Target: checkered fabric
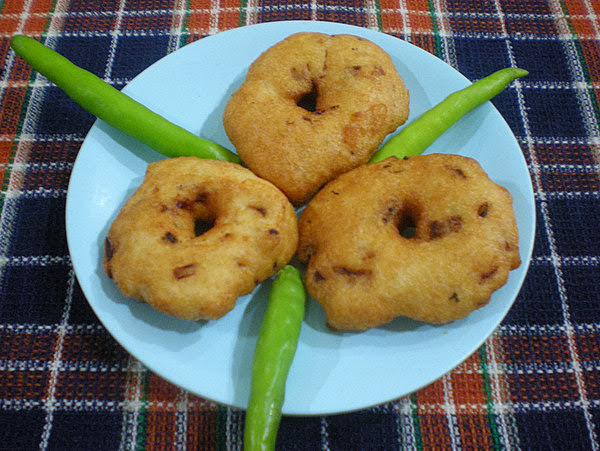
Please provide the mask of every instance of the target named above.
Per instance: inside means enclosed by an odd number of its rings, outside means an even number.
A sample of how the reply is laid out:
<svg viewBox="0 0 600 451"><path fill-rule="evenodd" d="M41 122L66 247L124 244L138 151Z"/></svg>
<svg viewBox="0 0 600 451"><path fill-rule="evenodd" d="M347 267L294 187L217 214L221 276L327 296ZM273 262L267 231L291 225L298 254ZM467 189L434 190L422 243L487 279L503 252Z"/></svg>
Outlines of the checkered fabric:
<svg viewBox="0 0 600 451"><path fill-rule="evenodd" d="M525 156L534 185L538 224L533 259L525 284L515 304L497 331L468 360L428 387L390 403L352 413L322 417L284 417L277 445L282 449L421 449L426 448L599 449L600 429L600 109L600 4L593 0L263 0L0 0L0 367L0 449L112 450L122 449L241 449L244 412L194 396L152 374L118 345L94 316L76 281L66 244L64 216L67 184L78 150L94 120L10 51L8 41L15 32L32 36L119 88L152 63L185 44L228 29L259 22L299 19L341 22L377 30L396 36L433 53L474 81L504 66L524 67L531 73L493 100L515 134Z"/></svg>

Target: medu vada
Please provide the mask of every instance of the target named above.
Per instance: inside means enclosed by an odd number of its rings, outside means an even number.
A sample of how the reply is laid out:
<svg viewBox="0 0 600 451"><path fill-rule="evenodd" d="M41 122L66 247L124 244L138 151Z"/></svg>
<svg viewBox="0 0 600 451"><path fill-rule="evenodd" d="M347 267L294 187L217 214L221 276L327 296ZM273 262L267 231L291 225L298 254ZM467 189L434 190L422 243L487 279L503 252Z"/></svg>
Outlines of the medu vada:
<svg viewBox="0 0 600 451"><path fill-rule="evenodd" d="M291 204L282 192L269 182L258 178L249 170L237 164L191 157L182 157L163 160L149 164L143 182L125 204L112 224L105 241L104 270L126 297L146 302L161 312L180 318L194 320L220 318L233 308L238 297L249 293L260 283L274 274L292 258L297 246L297 217Z"/></svg>
<svg viewBox="0 0 600 451"><path fill-rule="evenodd" d="M257 175L274 183L297 205L305 202L324 184L338 175L367 162L386 136L406 121L409 109L409 94L389 55L382 49L371 41L352 35L331 35L309 32L304 32L291 35L265 51L250 66L244 82L228 101L223 116L224 128L242 161Z"/></svg>
<svg viewBox="0 0 600 451"><path fill-rule="evenodd" d="M308 292L323 306L329 327L338 330L364 330L382 325L399 316L431 323L447 323L467 316L474 310L487 304L493 292L505 284L510 271L520 265L517 225L512 205L512 196L505 188L494 183L474 159L455 155L432 154L400 159L392 157L377 163L367 164L346 173L326 185L306 206L299 221L299 239L298 258L307 264L306 285Z"/></svg>

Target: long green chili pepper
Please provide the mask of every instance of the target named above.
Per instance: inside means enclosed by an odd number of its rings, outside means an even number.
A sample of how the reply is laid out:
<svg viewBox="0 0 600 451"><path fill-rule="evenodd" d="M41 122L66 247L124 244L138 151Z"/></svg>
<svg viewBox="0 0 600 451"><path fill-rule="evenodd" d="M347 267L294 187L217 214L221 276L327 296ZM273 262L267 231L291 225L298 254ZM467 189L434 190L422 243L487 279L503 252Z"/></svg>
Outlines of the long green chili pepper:
<svg viewBox="0 0 600 451"><path fill-rule="evenodd" d="M89 112L127 135L136 139L167 157L192 156L229 161L239 163L239 157L220 145L199 137L162 117L105 82L93 74L75 65L66 58L32 38L18 34L9 41L14 51L32 66L36 70L58 86L73 100Z"/></svg>
<svg viewBox="0 0 600 451"><path fill-rule="evenodd" d="M457 121L467 113L500 93L513 80L527 75L528 71L518 68L506 68L495 72L490 75L479 80L467 87L451 94L434 107L424 113L414 121L403 128L398 134L391 138L375 153L370 162L380 161L391 156L401 157L421 154L440 136Z"/></svg>
<svg viewBox="0 0 600 451"><path fill-rule="evenodd" d="M292 266L288 265L277 273L271 288L267 310L261 326L253 360L251 389L246 413L244 435L244 450L249 451L274 449L285 395L285 386L289 370L296 350L305 308L305 291L299 271Z"/></svg>

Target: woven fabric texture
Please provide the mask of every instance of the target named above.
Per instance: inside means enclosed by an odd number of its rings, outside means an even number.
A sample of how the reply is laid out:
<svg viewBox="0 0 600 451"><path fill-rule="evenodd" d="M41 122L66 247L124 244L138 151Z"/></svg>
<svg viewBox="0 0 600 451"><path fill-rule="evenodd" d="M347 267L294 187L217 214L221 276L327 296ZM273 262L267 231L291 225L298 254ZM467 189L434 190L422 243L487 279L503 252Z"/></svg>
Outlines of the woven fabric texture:
<svg viewBox="0 0 600 451"><path fill-rule="evenodd" d="M426 49L474 81L506 65L525 68L531 73L492 101L512 128L526 159L535 191L537 229L533 258L526 281L512 309L497 330L472 356L438 381L413 394L376 407L340 415L320 417L284 417L279 433L279 449L298 449L598 449L600 437L600 18L600 3L590 0L346 0L265 1L245 0L1 0L0 5L0 323L0 449L98 450L169 449L241 449L244 412L197 397L161 379L129 355L109 334L90 309L76 280L65 239L65 205L69 176L80 147L94 119L9 50L9 37L18 33L34 37L120 89L149 65L187 43L236 27L262 22L301 19L340 22L381 31Z"/></svg>

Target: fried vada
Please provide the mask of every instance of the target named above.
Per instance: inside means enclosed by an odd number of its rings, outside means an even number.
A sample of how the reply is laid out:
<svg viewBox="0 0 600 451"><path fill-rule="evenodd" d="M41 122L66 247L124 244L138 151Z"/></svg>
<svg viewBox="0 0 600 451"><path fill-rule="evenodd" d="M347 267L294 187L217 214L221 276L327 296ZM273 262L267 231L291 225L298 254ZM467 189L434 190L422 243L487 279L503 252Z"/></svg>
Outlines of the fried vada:
<svg viewBox="0 0 600 451"><path fill-rule="evenodd" d="M318 33L305 32L292 35L268 49L251 64L244 82L227 103L223 117L224 128L242 161L257 175L272 182L282 190L294 204L303 204L323 185L340 174L367 162L386 136L406 121L409 109L409 94L389 55L373 42L353 35L329 35Z"/></svg>
<svg viewBox="0 0 600 451"><path fill-rule="evenodd" d="M237 164L191 157L179 157L151 163L148 167L142 184L127 201L111 226L105 241L104 270L126 297L144 301L160 311L179 318L195 320L220 318L233 308L238 297L249 293L260 283L273 275L291 259L297 247L297 218L292 206L283 193L270 183L257 177L249 170Z"/></svg>
<svg viewBox="0 0 600 451"><path fill-rule="evenodd" d="M464 317L488 303L493 292L505 284L510 271L520 265L517 228L510 192L492 181L474 159L456 155L431 154L402 160L392 157L377 163L367 164L344 174L328 184L308 203L300 218L298 258L307 264L305 281L308 292L324 307L329 327L339 330L364 330L382 325L399 316L403 316L430 323L447 323Z"/></svg>

